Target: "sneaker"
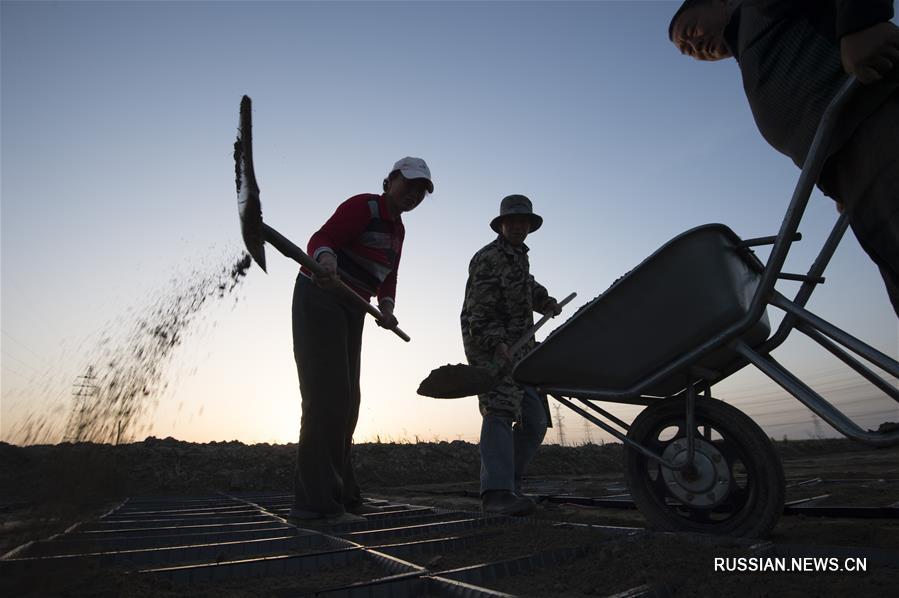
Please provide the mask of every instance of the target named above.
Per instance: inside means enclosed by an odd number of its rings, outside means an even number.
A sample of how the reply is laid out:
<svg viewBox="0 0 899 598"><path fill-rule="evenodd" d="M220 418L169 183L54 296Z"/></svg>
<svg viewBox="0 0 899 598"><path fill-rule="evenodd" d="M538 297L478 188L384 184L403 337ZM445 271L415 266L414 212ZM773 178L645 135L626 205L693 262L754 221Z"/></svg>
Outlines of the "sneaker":
<svg viewBox="0 0 899 598"><path fill-rule="evenodd" d="M486 514L491 514L515 516L526 516L532 514L536 507L536 503L528 498L519 496L512 492L507 490L488 490L482 496L482 511Z"/></svg>

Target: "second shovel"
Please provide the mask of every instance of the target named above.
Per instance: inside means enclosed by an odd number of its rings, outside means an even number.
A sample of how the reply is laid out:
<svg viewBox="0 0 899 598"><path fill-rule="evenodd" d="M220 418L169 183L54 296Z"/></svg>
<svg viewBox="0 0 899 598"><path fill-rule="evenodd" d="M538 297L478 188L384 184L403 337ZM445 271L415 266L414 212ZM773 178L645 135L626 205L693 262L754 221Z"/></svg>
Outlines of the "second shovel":
<svg viewBox="0 0 899 598"><path fill-rule="evenodd" d="M433 370L421 383L417 391L419 395L435 398L460 398L480 394L489 391L496 386L508 372L506 370L461 364L449 364ZM512 356L532 338L539 329L553 316L545 315L508 349ZM563 307L575 297L577 293L572 293L559 303L559 308Z"/></svg>

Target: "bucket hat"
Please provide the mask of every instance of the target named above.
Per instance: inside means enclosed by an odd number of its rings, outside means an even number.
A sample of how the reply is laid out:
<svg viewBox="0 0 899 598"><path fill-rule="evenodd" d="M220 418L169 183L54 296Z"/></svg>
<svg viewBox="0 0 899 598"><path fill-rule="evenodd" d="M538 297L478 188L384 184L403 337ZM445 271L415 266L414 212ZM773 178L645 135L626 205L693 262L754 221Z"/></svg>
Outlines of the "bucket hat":
<svg viewBox="0 0 899 598"><path fill-rule="evenodd" d="M543 222L542 217L533 213L532 203L525 195L514 194L504 197L501 202L500 214L490 222L490 226L493 231L502 234L501 222L504 217L515 215L525 215L529 217L530 221L530 232L534 232L540 228Z"/></svg>

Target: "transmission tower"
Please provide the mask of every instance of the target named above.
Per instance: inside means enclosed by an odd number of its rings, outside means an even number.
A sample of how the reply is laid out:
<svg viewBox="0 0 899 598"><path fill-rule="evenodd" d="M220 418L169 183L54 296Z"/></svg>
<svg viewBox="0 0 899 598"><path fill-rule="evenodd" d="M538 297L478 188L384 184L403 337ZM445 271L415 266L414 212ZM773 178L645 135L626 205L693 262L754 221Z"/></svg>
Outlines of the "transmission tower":
<svg viewBox="0 0 899 598"><path fill-rule="evenodd" d="M565 441L563 425L563 417L560 411L560 406L557 402L554 407L556 418L556 425L559 441L560 446L565 446Z"/></svg>
<svg viewBox="0 0 899 598"><path fill-rule="evenodd" d="M93 366L88 366L85 375L77 377L73 385L73 410L70 416L65 436L66 440L73 442L84 440L84 432L87 425L86 413L90 399L96 396L98 388L94 383L96 379Z"/></svg>
<svg viewBox="0 0 899 598"><path fill-rule="evenodd" d="M819 440L824 438L824 436L821 425L821 420L814 414L812 414L813 434L815 439L819 439Z"/></svg>
<svg viewBox="0 0 899 598"><path fill-rule="evenodd" d="M585 418L583 419L584 433L584 444L593 444L593 440L591 431L593 426L591 422Z"/></svg>

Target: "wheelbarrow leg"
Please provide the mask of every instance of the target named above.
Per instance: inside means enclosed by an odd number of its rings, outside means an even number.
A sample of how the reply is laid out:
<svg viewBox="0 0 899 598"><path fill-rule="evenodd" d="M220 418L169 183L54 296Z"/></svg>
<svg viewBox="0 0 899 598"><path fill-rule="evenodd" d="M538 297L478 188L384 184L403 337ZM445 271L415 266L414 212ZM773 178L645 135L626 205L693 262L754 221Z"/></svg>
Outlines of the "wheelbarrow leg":
<svg viewBox="0 0 899 598"><path fill-rule="evenodd" d="M685 432L687 444L687 453L686 462L683 469L688 470L693 467L695 447L695 402L696 394L695 387L690 381L687 388L686 405L686 428Z"/></svg>

